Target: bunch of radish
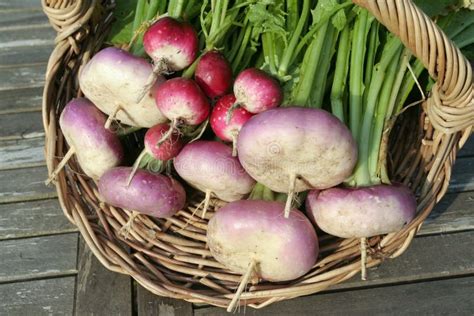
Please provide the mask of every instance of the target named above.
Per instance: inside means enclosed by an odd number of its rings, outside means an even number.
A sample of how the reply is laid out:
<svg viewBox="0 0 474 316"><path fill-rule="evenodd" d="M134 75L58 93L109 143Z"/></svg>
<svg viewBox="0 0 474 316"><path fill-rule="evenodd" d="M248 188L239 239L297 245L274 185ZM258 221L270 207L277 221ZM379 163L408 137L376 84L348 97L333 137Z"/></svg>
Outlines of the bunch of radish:
<svg viewBox="0 0 474 316"><path fill-rule="evenodd" d="M139 213L162 218L171 217L186 205L186 187L202 192L201 217L209 220L207 235L209 249L214 258L232 271L243 274L243 279L228 310L233 308L247 283L254 279L278 282L298 279L312 269L318 257L319 247L315 228L341 238L361 238L361 269L365 279L365 260L366 238L398 231L411 221L415 213L416 201L412 192L404 185L390 182L384 165L382 131L400 110L394 104L403 75L397 68L403 65L401 44L393 37L386 37L381 48L370 46L371 56L366 62L378 63L373 71L367 66L364 74L362 65L366 52L360 40L366 39L373 23L365 12L351 7L350 3L331 2L333 14L355 10L356 14L341 25L314 19L309 23L310 1L305 1L300 11L301 17L291 23L294 27L286 33L259 33L258 17L244 18L254 4L227 5L213 4L206 18L202 14L208 10L207 4L181 6L170 0L169 14L154 20L138 38L138 44L104 48L81 68L79 82L84 98L74 99L63 110L59 123L70 150L49 177L51 182L74 153L84 173L97 183L102 202L133 212L126 229ZM123 138L134 140L138 154L130 154L120 145ZM228 203L215 212L207 213L212 197ZM336 44L338 48L333 78L328 76ZM294 200L306 198L305 215ZM296 18L295 12L288 12L288 20ZM314 12L323 9L318 1ZM323 109L324 100L329 100L327 110ZM261 5L269 10L274 4ZM261 40L261 47L251 46ZM236 41L236 46L223 45ZM374 38L373 45L380 45Z"/></svg>

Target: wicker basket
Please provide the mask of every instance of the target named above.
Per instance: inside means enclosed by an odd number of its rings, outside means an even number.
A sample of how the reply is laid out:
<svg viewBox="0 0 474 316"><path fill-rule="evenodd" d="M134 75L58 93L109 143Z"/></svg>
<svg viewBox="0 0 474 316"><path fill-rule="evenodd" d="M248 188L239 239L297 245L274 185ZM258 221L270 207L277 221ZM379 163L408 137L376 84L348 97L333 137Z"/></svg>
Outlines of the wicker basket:
<svg viewBox="0 0 474 316"><path fill-rule="evenodd" d="M446 192L457 151L469 137L474 121L472 69L467 60L438 27L409 0L357 0L356 3L367 8L375 17L402 40L423 63L437 81L423 107L401 118L390 148L393 158L393 176L408 185L417 193L418 207L416 218L400 232L369 238L367 266L372 268L387 258L394 258L403 253L434 206ZM140 215L135 219L134 228L126 240L119 232L130 216L131 212L106 205L99 201L96 184L79 172L80 168L73 157L57 177L56 188L61 206L69 220L76 225L97 258L110 270L130 275L140 284L157 295L225 307L229 304L242 276L230 271L214 260L206 246L206 221L192 214L202 197L197 194L189 201L189 206L167 221ZM69 100L80 95L77 77L78 71L102 45L107 29L112 19L112 2L98 0L42 0L43 9L58 34L55 40L56 46L49 60L43 97L43 118L46 135L46 159L49 172L53 170L67 150L65 141L57 124L60 112ZM253 285L241 297L240 303L256 308L261 308L274 302L314 293L350 278L361 271L359 241L355 239L341 239L324 235L320 239L321 252L318 262L304 277L290 282L274 284L265 282ZM212 209L223 204L217 200L211 200ZM209 211L205 218L210 218L214 211ZM403 137L403 141L397 141L397 137Z"/></svg>

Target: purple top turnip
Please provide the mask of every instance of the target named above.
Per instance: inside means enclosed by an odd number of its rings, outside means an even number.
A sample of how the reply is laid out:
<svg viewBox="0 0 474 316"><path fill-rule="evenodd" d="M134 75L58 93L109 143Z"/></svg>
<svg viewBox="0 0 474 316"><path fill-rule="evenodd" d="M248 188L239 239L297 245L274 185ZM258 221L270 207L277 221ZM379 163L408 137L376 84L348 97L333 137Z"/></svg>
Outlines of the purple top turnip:
<svg viewBox="0 0 474 316"><path fill-rule="evenodd" d="M166 122L167 119L156 107L153 93L146 94L138 103L137 99L152 72L152 65L144 59L133 55L123 50L114 47L110 47L102 50L95 55L82 69L79 75L79 80L81 89L86 97L90 99L99 109L108 115L113 117L125 124L137 127L150 127L156 124ZM165 79L159 75L153 87L156 89Z"/></svg>
<svg viewBox="0 0 474 316"><path fill-rule="evenodd" d="M179 182L167 176L156 174L140 169L136 173L129 185L126 184L132 170L132 167L118 167L109 170L99 180L98 187L100 195L105 202L113 206L130 210L161 218L165 218L171 216L184 207L186 199L185 191Z"/></svg>
<svg viewBox="0 0 474 316"><path fill-rule="evenodd" d="M84 98L78 98L70 101L66 106L62 112L59 121L62 132L68 144L75 152L78 161L85 174L94 179L98 179L107 170L120 164L123 158L123 150L119 138L112 132L104 128L106 120L105 115L101 112L88 100Z"/></svg>
<svg viewBox="0 0 474 316"><path fill-rule="evenodd" d="M197 125L206 120L209 115L210 107L208 100L200 88L193 80L181 77L177 77L166 81L155 90L155 97L156 105L161 112L176 125L182 124L191 125Z"/></svg>
<svg viewBox="0 0 474 316"><path fill-rule="evenodd" d="M264 71L254 68L249 68L240 73L235 80L233 88L237 103L251 113L259 113L279 106L283 99L283 94L278 82Z"/></svg>
<svg viewBox="0 0 474 316"><path fill-rule="evenodd" d="M337 185L350 176L357 160L357 146L348 128L334 116L324 110L295 107L286 107L269 110L254 116L244 125L240 131L237 144L240 162L246 171L256 180L276 192L289 193L289 202L293 197L293 193L313 189L324 189ZM287 204L286 212L290 208Z"/></svg>
<svg viewBox="0 0 474 316"><path fill-rule="evenodd" d="M202 56L197 64L195 72L195 79L196 81L207 96L212 99L223 96L225 94L230 90L232 83L232 70L230 65L226 58L222 54L217 51L209 51Z"/></svg>
<svg viewBox="0 0 474 316"><path fill-rule="evenodd" d="M314 265L318 256L318 240L314 229L309 221L300 211L293 209L288 219L282 216L284 204L279 202L255 200L243 200L230 203L218 210L210 220L208 224L207 237L209 248L215 259L234 272L245 273L252 261L256 263L256 273L260 278L270 281L286 281L295 279L307 273Z"/></svg>
<svg viewBox="0 0 474 316"><path fill-rule="evenodd" d="M317 195L313 196L312 202L309 204L317 225L324 231L333 235L345 238L358 238L369 237L398 231L406 224L414 218L416 209L416 201L411 191L403 185L385 185L384 184L366 187L356 188L333 188L322 191Z"/></svg>
<svg viewBox="0 0 474 316"><path fill-rule="evenodd" d="M196 141L185 146L174 160L174 166L178 174L187 182L192 186L204 192L211 192L223 201L233 201L241 199L246 195L251 192L255 182L245 171L240 164L237 158L232 156L232 152L231 148L224 144L214 141Z"/></svg>
<svg viewBox="0 0 474 316"><path fill-rule="evenodd" d="M155 64L161 63L164 71L180 71L192 64L197 57L198 49L198 39L197 34L191 25L185 22L181 22L170 17L163 17L150 26L144 35L143 40L144 49L149 56L154 60Z"/></svg>

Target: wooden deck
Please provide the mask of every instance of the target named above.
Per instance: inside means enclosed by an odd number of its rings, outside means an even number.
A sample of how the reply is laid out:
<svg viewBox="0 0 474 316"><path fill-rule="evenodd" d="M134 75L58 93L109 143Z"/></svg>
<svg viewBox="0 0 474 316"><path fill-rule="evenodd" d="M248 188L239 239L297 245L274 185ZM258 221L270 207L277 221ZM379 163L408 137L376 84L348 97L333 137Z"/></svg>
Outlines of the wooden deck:
<svg viewBox="0 0 474 316"><path fill-rule="evenodd" d="M44 73L48 56L52 49L54 34L41 10L39 0L0 0L0 315L190 315L225 315L224 310L205 306L197 307L185 302L156 297L138 285L129 277L110 272L103 268L83 243L75 228L67 222L55 198L55 189L44 186L46 170L43 154L44 143L40 108ZM473 315L474 309L474 136L460 153L455 167L449 193L436 208L407 252L397 259L385 262L381 267L369 270L369 280L363 283L357 277L320 294L275 304L260 311L246 309L247 315L301 315L426 314Z"/></svg>

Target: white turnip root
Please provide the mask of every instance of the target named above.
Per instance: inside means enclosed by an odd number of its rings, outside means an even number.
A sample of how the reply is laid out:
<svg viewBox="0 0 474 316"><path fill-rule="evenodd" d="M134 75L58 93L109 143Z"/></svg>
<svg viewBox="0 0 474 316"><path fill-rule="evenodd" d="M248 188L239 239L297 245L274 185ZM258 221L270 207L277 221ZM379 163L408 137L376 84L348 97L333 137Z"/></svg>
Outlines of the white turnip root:
<svg viewBox="0 0 474 316"><path fill-rule="evenodd" d="M312 189L324 189L337 185L350 176L357 160L357 146L348 128L334 116L324 110L296 107L288 107L269 110L254 116L243 126L239 134L237 145L240 161L245 170L256 180L276 192L289 193L285 210L285 216L287 216L290 208L294 193Z"/></svg>
<svg viewBox="0 0 474 316"><path fill-rule="evenodd" d="M232 202L219 209L209 221L207 232L207 239L210 251L214 258L232 271L246 275L239 289L253 276L275 282L292 280L300 277L307 273L315 264L319 251L317 235L311 223L300 211L293 209L288 218L283 217L284 204L279 202L255 200L243 200ZM234 297L233 303L240 295L239 290ZM228 310L232 310L234 304L230 303Z"/></svg>
<svg viewBox="0 0 474 316"><path fill-rule="evenodd" d="M174 166L178 174L188 183L195 188L206 193L206 202L203 214L207 209L209 199L212 193L220 199L228 202L239 200L252 191L255 182L245 171L240 164L237 158L232 156L232 152L231 148L224 144L214 141L196 141L185 146L174 160Z"/></svg>
<svg viewBox="0 0 474 316"><path fill-rule="evenodd" d="M80 87L86 97L92 101L100 110L110 116L110 119L115 119L124 124L136 127L143 127L148 128L159 123L163 123L168 120L156 107L153 92L146 95L138 103L136 100L152 71L152 65L144 59L133 55L123 50L114 47L110 47L102 50L95 55L81 70L79 76ZM154 84L155 89L165 80L162 76L158 76Z"/></svg>
<svg viewBox="0 0 474 316"><path fill-rule="evenodd" d="M171 216L184 207L186 199L186 194L181 184L177 181L170 177L149 172L145 170L138 169L131 183L127 186L127 181L132 170L132 167L118 167L108 170L100 179L98 185L99 192L103 201L113 206L130 210L160 218L165 218Z"/></svg>
<svg viewBox="0 0 474 316"><path fill-rule="evenodd" d="M259 113L276 107L280 105L283 98L283 94L278 82L273 78L262 70L255 68L250 68L241 72L237 77L234 83L233 89L236 97L236 103L251 113Z"/></svg>
<svg viewBox="0 0 474 316"><path fill-rule="evenodd" d="M218 138L219 137L222 141L232 142L233 146L233 156L237 155L236 147L238 134L243 125L254 115L243 108L236 109L230 113L229 121L227 118L229 109L235 104L236 100L235 96L232 93L219 98L212 111L210 118L210 124L212 129Z"/></svg>
<svg viewBox="0 0 474 316"><path fill-rule="evenodd" d="M59 121L62 132L70 148L67 154L52 173L46 183L51 182L67 162L67 161L74 153L78 161L85 174L94 179L98 179L106 171L120 164L123 158L123 149L118 136L104 127L106 120L105 115L101 112L88 100L84 98L78 98L70 101L66 106L62 112Z"/></svg>
<svg viewBox="0 0 474 316"><path fill-rule="evenodd" d="M195 72L195 80L207 96L212 99L223 96L225 94L229 91L232 85L232 70L229 63L222 54L217 51L209 51L200 58L197 64Z"/></svg>

